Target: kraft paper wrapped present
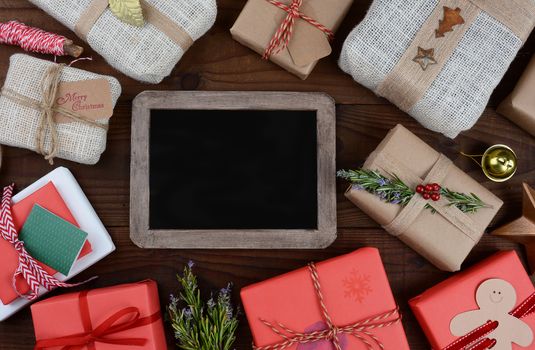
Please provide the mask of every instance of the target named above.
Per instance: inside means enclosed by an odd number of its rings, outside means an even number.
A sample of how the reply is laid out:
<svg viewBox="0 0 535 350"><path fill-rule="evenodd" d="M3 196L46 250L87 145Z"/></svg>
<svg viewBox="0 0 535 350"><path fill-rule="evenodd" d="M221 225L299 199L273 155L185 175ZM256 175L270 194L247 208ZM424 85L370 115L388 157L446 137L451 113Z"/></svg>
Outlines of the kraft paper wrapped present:
<svg viewBox="0 0 535 350"><path fill-rule="evenodd" d="M374 0L365 18L350 34L346 40L340 57L339 66L359 83L392 102L427 128L453 138L463 131L471 128L477 121L486 107L493 91L501 80L535 25L535 0L508 1L498 0Z"/></svg>
<svg viewBox="0 0 535 350"><path fill-rule="evenodd" d="M31 310L36 340L35 350L57 350L69 348L85 348L97 350L120 350L124 349L157 350L167 349L160 308L157 285L154 281L148 280L137 283L133 283L63 295L47 299L32 305Z"/></svg>
<svg viewBox="0 0 535 350"><path fill-rule="evenodd" d="M365 169L376 170L386 176L396 175L412 189L421 184L436 183L453 191L476 194L488 207L479 209L476 213L464 213L444 199L437 202L416 202L424 199L419 196L413 196L414 205L409 204L404 207L383 201L377 196L350 186L345 195L352 202L381 225L390 233L397 237L440 269L448 271L457 271L474 246L478 243L485 230L504 203L480 184L454 165L451 161L428 145L404 127L399 125L390 131L374 152L370 155L364 165ZM438 212L434 213L430 210L424 209L425 204L431 204Z"/></svg>
<svg viewBox="0 0 535 350"><path fill-rule="evenodd" d="M0 144L29 149L42 154L50 162L56 157L86 164L96 164L106 148L109 121L116 103L121 93L121 86L115 78L94 73L21 54L12 55L6 79L0 94Z"/></svg>
<svg viewBox="0 0 535 350"><path fill-rule="evenodd" d="M255 347L265 350L276 350L285 345L284 349L292 350L334 349L334 341L343 350L369 350L368 343L375 349L409 350L401 320L378 250L374 248L363 248L349 254L308 266L242 289L241 297L245 311L253 335ZM277 332L281 332L287 339L282 338ZM332 335L336 328L338 336ZM310 341L300 343L304 338Z"/></svg>
<svg viewBox="0 0 535 350"><path fill-rule="evenodd" d="M145 22L144 26L138 27L126 23L114 16L108 6L109 0L29 0L34 4L45 11L74 32L84 40L112 66L124 74L139 81L155 84L159 83L168 76L190 46L213 26L216 18L217 8L215 0L140 0Z"/></svg>
<svg viewBox="0 0 535 350"><path fill-rule="evenodd" d="M306 79L310 74L320 59L329 56L332 51L328 34L301 17L296 19L292 28L286 27L290 36L286 49L282 42L275 46L271 55L266 55L266 50L270 47L270 43L279 30L285 28L283 24L289 15L290 7L294 4L300 13L312 20L319 26L334 35L352 4L354 0L282 0L278 1L262 0L249 0L230 31L235 40L248 47L302 79ZM275 3L281 4L283 8L279 7ZM280 34L285 32L280 30ZM280 48L280 52L276 52Z"/></svg>
<svg viewBox="0 0 535 350"><path fill-rule="evenodd" d="M535 308L535 289L515 251L504 251L496 254L465 271L461 272L426 291L410 301L410 305L434 350L459 350L472 349L473 345L480 344L479 350L491 349L496 350L535 350L533 335L535 328L535 316L532 312Z"/></svg>
<svg viewBox="0 0 535 350"><path fill-rule="evenodd" d="M60 273L56 273L54 277L61 281L68 281L98 262L115 250L115 246L112 241L107 231L71 172L67 168L59 167L54 170L15 195L12 200L14 205L21 203L26 199L31 199L31 196L43 190L51 184L55 187L66 207L61 210L68 210L73 218L66 217L64 218L75 221L81 229L88 234L87 241L91 243L90 252L87 247L73 266L68 276L64 276ZM24 298L18 298L8 303L4 303L4 299L5 294L9 298L7 291L2 290L2 302L0 302L0 322L5 320L29 304L31 302ZM45 288L41 287L39 293L40 297L48 292ZM20 216L15 214L14 221L16 225L20 223ZM25 213L28 208L21 208L21 215ZM2 279L9 278L2 274ZM5 288L1 284L0 288ZM54 206L56 209L57 203Z"/></svg>
<svg viewBox="0 0 535 350"><path fill-rule="evenodd" d="M512 93L499 105L497 111L521 127L526 131L535 136L535 82L535 56L534 56Z"/></svg>

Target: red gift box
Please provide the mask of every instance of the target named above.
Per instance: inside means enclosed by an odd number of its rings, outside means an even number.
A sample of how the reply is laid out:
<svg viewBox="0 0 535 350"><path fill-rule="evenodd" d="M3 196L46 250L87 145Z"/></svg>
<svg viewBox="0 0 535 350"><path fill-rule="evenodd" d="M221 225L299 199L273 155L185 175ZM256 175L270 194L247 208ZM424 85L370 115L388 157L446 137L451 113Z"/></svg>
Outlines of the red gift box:
<svg viewBox="0 0 535 350"><path fill-rule="evenodd" d="M128 349L151 350L159 350L167 348L160 310L158 291L156 282L150 280L141 282L57 296L34 304L31 309L36 339L35 350L44 349L50 350L71 349L106 350L123 350Z"/></svg>
<svg viewBox="0 0 535 350"><path fill-rule="evenodd" d="M12 213L15 229L19 232L35 204L39 205L56 215L76 226L79 226L53 183L49 183L12 206ZM12 244L0 238L0 299L4 305L8 305L19 297L13 286L13 276L19 265L19 256ZM17 277L17 289L20 293L24 294L29 291L29 286L22 276ZM90 243L87 240L78 258L84 257L92 251ZM54 275L57 271L41 263L40 264L50 275Z"/></svg>
<svg viewBox="0 0 535 350"><path fill-rule="evenodd" d="M323 350L335 349L334 344L343 350L359 350L380 349L382 345L386 349L409 350L406 338L400 318L378 250L374 248L364 248L354 252L279 276L244 288L241 292L242 301L253 336L256 349Z"/></svg>
<svg viewBox="0 0 535 350"><path fill-rule="evenodd" d="M479 344L475 349L480 350L492 348L493 350L510 349L516 350L525 349L535 349L535 344L531 330L535 330L535 315L531 314L535 306L535 289L515 251L504 251L496 254L469 269L450 278L423 293L409 302L433 349L438 350L446 350L473 349L474 345ZM525 346L513 344L501 334L510 339L516 339Z"/></svg>

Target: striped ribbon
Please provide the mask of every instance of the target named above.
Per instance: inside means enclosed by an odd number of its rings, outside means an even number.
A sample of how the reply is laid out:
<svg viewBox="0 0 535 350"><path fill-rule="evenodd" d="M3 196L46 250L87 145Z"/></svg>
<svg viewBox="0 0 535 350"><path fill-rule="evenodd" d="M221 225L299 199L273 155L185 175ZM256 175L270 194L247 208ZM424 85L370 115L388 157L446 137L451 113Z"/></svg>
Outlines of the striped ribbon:
<svg viewBox="0 0 535 350"><path fill-rule="evenodd" d="M486 337L492 332L499 327L499 322L495 321L488 321L488 322L463 336L458 339L441 350L486 350L491 349L496 345L496 340ZM520 319L525 317L535 312L535 293L533 293L509 314Z"/></svg>
<svg viewBox="0 0 535 350"><path fill-rule="evenodd" d="M356 322L350 325L339 327L334 324L325 303L318 274L317 269L314 263L310 263L308 266L319 303L321 307L323 317L327 325L327 330L315 331L308 333L297 332L290 329L281 323L273 324L263 319L260 320L275 333L283 339L282 342L272 345L260 347L253 346L253 350L284 350L298 344L304 344L313 343L321 341L330 341L336 350L343 350L341 345L339 336L345 334L353 336L364 344L368 350L373 350L375 346L384 350L385 348L380 339L371 332L375 329L388 327L398 323L402 320L398 309L390 311L362 320Z"/></svg>
<svg viewBox="0 0 535 350"><path fill-rule="evenodd" d="M296 19L302 19L320 30L328 36L329 40L334 39L334 32L317 21L301 12L300 9L303 3L303 0L293 0L289 6L276 0L265 0L288 13L287 15L271 40L262 57L267 60L273 55L277 54L283 50L288 46L293 34L293 31Z"/></svg>
<svg viewBox="0 0 535 350"><path fill-rule="evenodd" d="M20 297L23 297L29 300L35 300L39 295L40 285L49 290L55 287L73 287L87 282L90 280L76 284L70 284L64 283L47 273L27 251L24 246L24 242L18 239L18 234L14 225L11 210L11 206L14 184L4 188L3 193L0 211L0 234L3 239L12 244L19 256L19 265L12 278L12 284L14 289ZM30 287L30 292L24 295L18 291L16 284L17 279L21 275Z"/></svg>

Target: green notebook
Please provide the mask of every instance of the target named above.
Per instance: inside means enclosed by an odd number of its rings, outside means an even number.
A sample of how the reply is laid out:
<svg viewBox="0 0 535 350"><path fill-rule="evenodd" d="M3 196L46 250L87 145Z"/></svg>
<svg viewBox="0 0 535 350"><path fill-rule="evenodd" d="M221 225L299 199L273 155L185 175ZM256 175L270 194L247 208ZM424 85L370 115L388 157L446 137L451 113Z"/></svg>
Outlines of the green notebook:
<svg viewBox="0 0 535 350"><path fill-rule="evenodd" d="M24 242L25 247L32 257L66 276L69 275L71 269L87 239L87 233L38 205L34 205L19 235L19 239Z"/></svg>

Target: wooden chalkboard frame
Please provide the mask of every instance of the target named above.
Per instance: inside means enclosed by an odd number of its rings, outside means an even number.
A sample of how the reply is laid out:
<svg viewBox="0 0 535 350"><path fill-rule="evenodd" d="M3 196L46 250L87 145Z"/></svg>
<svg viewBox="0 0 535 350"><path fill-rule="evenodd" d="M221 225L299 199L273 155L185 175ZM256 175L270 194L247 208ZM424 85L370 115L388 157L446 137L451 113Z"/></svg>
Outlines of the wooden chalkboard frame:
<svg viewBox="0 0 535 350"><path fill-rule="evenodd" d="M130 236L135 244L142 248L203 249L312 249L327 248L337 237L336 211L336 180L335 176L336 146L336 134L335 101L325 93L269 92L221 92L147 91L138 95L133 101L131 153ZM150 144L149 139L151 114L152 109L233 110L297 110L317 112L317 148L318 228L313 230L151 230L149 226L150 191L149 180Z"/></svg>

